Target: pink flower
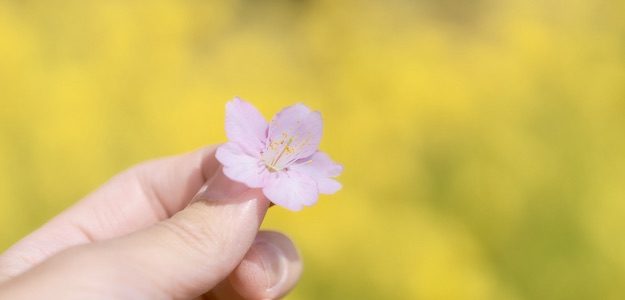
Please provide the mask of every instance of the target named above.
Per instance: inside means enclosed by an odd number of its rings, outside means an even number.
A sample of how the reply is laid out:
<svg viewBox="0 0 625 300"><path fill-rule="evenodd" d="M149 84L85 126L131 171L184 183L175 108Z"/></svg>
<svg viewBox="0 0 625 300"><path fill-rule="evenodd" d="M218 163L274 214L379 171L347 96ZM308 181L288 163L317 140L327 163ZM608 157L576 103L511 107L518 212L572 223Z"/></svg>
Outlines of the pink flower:
<svg viewBox="0 0 625 300"><path fill-rule="evenodd" d="M322 134L322 119L319 112L311 110L303 104L296 104L286 108L274 116L269 125L255 107L237 97L226 104L226 113L225 128L229 141L217 149L216 157L223 166L223 173L231 179L243 183L251 188L261 188L265 196L273 203L295 211L300 210L304 206L310 206L317 202L318 194L332 194L341 189L341 184L332 178L342 173L342 166L332 161L327 154L320 152L318 148Z"/></svg>

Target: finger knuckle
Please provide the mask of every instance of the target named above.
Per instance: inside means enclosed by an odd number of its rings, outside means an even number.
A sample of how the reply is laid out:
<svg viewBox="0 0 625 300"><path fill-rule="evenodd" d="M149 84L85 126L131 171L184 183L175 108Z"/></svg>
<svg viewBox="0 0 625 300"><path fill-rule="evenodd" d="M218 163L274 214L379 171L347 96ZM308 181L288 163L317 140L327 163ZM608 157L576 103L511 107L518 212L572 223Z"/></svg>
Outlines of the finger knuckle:
<svg viewBox="0 0 625 300"><path fill-rule="evenodd" d="M163 229L173 236L174 240L183 247L199 254L205 257L214 257L223 252L223 246L226 241L225 237L218 231L209 226L205 220L201 220L185 218L177 218L175 217L159 223Z"/></svg>

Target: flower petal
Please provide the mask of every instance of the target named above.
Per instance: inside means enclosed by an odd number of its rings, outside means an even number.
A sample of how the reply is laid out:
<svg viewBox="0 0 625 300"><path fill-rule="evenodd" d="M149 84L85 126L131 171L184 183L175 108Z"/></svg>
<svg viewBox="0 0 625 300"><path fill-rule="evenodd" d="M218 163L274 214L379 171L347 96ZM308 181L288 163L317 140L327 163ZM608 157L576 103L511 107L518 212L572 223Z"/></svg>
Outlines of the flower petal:
<svg viewBox="0 0 625 300"><path fill-rule="evenodd" d="M266 137L268 126L267 122L256 108L250 104L238 98L235 98L226 104L225 129L229 141L240 144L245 152L253 156L260 155L265 146Z"/></svg>
<svg viewBox="0 0 625 300"><path fill-rule="evenodd" d="M216 158L223 166L223 171L226 176L231 179L245 184L251 188L258 188L264 185L265 178L268 172L266 168L259 158L248 155L243 149L239 143L229 142L217 148L216 154Z"/></svg>
<svg viewBox="0 0 625 300"><path fill-rule="evenodd" d="M322 134L322 119L320 113L316 111L312 111L303 104L295 104L295 105L285 108L274 117L269 125L267 146L263 154L263 159L278 170L287 166L298 159L308 157L317 151Z"/></svg>
<svg viewBox="0 0 625 300"><path fill-rule="evenodd" d="M325 153L319 151L308 158L299 161L290 166L291 170L310 176L317 182L319 193L326 194L333 194L342 188L341 184L332 178L338 176L343 170L342 165L336 163Z"/></svg>
<svg viewBox="0 0 625 300"><path fill-rule="evenodd" d="M328 178L320 178L316 179L319 192L319 193L324 194L329 194L327 195L333 194L337 192L342 188L342 184L335 180L336 179Z"/></svg>
<svg viewBox="0 0 625 300"><path fill-rule="evenodd" d="M301 210L305 206L309 206L317 202L318 195L318 191L316 183L310 176L294 171L286 171L284 172L277 172L271 173L266 182L263 192L268 199L275 204L279 205L291 210L296 211Z"/></svg>

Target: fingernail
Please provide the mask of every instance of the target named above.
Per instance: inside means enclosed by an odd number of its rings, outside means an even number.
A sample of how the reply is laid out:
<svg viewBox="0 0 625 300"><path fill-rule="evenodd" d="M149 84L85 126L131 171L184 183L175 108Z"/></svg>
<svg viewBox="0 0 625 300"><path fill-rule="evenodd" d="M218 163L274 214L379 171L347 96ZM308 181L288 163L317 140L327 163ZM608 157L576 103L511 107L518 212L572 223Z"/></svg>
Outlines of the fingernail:
<svg viewBox="0 0 625 300"><path fill-rule="evenodd" d="M220 168L211 179L208 180L194 197L191 203L202 200L209 201L218 201L230 199L240 195L250 188L241 183L233 181L224 175L222 169Z"/></svg>
<svg viewBox="0 0 625 300"><path fill-rule="evenodd" d="M263 279L267 293L277 286L286 278L287 268L287 264L285 260L285 256L280 248L277 247L272 244L262 241L257 241L247 254L245 260L251 263L255 263L259 265L263 271L264 278Z"/></svg>

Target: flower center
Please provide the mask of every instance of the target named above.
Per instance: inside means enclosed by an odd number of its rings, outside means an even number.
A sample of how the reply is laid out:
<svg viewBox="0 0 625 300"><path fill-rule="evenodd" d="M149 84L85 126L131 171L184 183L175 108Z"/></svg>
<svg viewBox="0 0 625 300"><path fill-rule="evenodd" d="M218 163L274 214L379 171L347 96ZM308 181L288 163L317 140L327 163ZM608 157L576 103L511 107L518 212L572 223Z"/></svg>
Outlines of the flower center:
<svg viewBox="0 0 625 300"><path fill-rule="evenodd" d="M269 140L265 150L262 154L262 159L269 171L274 172L280 171L286 168L298 158L299 150L302 144L296 145L295 141L298 140L293 136L291 136L285 132L281 135L279 140Z"/></svg>

